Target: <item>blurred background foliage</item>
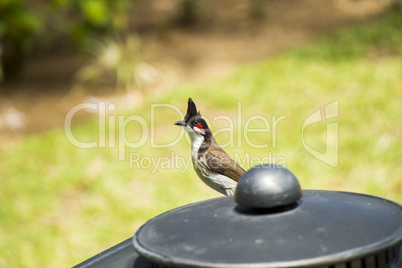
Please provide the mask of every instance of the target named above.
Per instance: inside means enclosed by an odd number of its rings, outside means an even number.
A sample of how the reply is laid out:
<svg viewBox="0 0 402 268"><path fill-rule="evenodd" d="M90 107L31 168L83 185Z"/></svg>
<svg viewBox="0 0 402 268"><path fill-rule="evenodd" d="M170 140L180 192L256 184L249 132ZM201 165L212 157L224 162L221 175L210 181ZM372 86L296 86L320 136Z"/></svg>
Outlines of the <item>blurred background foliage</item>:
<svg viewBox="0 0 402 268"><path fill-rule="evenodd" d="M7 80L15 78L18 74L24 61L25 55L35 47L47 47L60 45L60 40L72 40L78 48L88 47L93 39L107 35L114 31L120 31L127 28L127 13L128 7L131 1L127 0L56 0L48 1L8 0L2 0L0 3L0 42L2 74L2 80Z"/></svg>
<svg viewBox="0 0 402 268"><path fill-rule="evenodd" d="M97 50L97 41L115 36L124 38L130 34L130 26L135 18L129 17L134 7L135 0L64 0L1 0L0 8L0 83L17 79L24 64L27 55L34 50L53 50L60 47L70 47L74 45L77 50ZM175 10L175 15L171 23L187 27L192 26L200 22L208 24L216 20L213 13L214 8L204 4L198 0L182 0L171 3ZM239 16L253 19L264 17L264 7L270 1L256 0L251 0L244 3L229 2L226 4L244 5L248 6L246 13ZM159 28L158 31L163 31L166 25L156 23L155 27ZM97 78L103 77L101 72Z"/></svg>

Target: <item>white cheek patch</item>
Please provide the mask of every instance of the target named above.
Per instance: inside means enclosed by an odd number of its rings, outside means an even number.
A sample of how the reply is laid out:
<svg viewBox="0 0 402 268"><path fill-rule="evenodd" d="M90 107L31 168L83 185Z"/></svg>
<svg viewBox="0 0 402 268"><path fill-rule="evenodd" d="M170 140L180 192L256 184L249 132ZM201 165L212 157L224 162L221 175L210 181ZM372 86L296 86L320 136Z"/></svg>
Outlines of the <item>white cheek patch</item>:
<svg viewBox="0 0 402 268"><path fill-rule="evenodd" d="M204 130L197 127L193 127L193 128L195 132L200 134L205 135L205 131Z"/></svg>

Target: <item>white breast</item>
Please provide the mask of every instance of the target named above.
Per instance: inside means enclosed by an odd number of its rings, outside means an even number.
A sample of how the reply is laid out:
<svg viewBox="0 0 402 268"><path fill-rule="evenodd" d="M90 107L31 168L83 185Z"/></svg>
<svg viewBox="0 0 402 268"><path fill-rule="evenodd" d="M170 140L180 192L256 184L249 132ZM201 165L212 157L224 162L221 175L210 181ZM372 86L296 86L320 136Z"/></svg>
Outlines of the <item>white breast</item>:
<svg viewBox="0 0 402 268"><path fill-rule="evenodd" d="M204 141L204 137L198 134L197 134L189 128L187 127L185 128L190 137L192 145L192 151L191 149L192 154L192 158L194 165L196 165L196 161L195 161L197 158L198 152L201 146Z"/></svg>
<svg viewBox="0 0 402 268"><path fill-rule="evenodd" d="M198 152L201 146L204 141L204 137L192 131L189 127L185 127L186 130L190 137L192 144L192 160L194 167L195 171L202 181L210 187L221 193L225 195L234 195L234 190L237 186L237 182L232 179L228 177L218 173L210 170L208 166L204 157L198 158Z"/></svg>

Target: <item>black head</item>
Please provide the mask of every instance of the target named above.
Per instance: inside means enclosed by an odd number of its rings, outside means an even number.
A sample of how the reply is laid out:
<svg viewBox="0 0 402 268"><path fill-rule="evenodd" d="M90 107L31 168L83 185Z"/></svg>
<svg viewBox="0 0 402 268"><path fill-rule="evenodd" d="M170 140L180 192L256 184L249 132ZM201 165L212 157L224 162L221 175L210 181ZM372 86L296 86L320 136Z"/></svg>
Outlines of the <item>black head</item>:
<svg viewBox="0 0 402 268"><path fill-rule="evenodd" d="M201 135L205 135L210 132L209 128L205 120L201 118L200 112L197 112L197 109L195 103L191 100L193 99L189 98L188 103L187 113L186 114L183 121L179 121L174 124L176 125L183 126L188 128L192 130L196 133Z"/></svg>

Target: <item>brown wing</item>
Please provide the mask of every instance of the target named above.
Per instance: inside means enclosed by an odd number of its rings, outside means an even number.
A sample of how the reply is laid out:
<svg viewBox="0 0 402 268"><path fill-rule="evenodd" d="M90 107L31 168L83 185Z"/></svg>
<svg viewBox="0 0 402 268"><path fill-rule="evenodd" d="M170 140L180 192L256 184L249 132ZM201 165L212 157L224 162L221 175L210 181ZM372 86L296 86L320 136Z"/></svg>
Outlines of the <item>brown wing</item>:
<svg viewBox="0 0 402 268"><path fill-rule="evenodd" d="M207 150L204 156L207 164L212 171L216 172L231 178L238 181L241 176L246 172L242 167L226 154L226 153L218 144L212 143Z"/></svg>

